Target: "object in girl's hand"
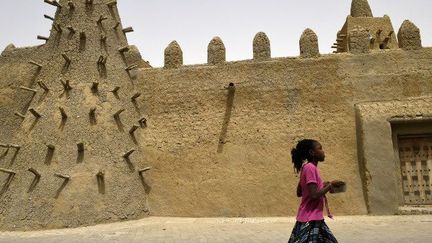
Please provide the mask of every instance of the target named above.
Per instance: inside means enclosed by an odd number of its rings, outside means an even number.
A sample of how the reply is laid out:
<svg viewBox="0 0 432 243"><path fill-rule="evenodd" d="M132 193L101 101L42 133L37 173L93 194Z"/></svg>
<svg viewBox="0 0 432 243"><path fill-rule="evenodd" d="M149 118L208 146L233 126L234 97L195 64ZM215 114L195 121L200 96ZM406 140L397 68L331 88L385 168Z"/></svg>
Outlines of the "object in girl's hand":
<svg viewBox="0 0 432 243"><path fill-rule="evenodd" d="M339 186L333 186L331 190L330 189L330 193L339 193L346 192L346 186L347 188L345 181L344 184Z"/></svg>

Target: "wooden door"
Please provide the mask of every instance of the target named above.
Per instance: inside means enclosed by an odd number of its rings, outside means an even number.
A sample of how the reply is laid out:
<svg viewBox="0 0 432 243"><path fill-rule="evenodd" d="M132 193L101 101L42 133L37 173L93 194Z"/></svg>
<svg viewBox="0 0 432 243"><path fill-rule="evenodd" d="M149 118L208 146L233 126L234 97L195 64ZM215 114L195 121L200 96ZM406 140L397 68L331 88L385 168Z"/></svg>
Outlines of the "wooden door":
<svg viewBox="0 0 432 243"><path fill-rule="evenodd" d="M402 136L398 137L399 154L400 162L401 174L405 205L425 205L432 204L432 198L431 194L432 188L432 180L431 182L432 174L432 135L423 135L419 136Z"/></svg>

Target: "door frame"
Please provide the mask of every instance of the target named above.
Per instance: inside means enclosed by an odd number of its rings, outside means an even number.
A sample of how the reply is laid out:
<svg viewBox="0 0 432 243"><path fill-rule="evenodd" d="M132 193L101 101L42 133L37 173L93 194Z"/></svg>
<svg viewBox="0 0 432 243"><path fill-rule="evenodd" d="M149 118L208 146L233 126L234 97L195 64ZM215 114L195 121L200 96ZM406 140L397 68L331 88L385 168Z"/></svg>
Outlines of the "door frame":
<svg viewBox="0 0 432 243"><path fill-rule="evenodd" d="M399 201L400 206L412 206L415 204L406 204L404 199L403 190L403 185L401 171L401 164L399 156L399 137L416 136L432 136L432 119L409 119L407 120L401 120L391 121L393 146L394 151L396 160L395 166L399 172L399 177L397 177L397 181L399 186L401 198L400 203Z"/></svg>
<svg viewBox="0 0 432 243"><path fill-rule="evenodd" d="M401 100L389 100L362 102L354 105L356 117L356 126L357 150L359 170L362 180L364 196L365 201L369 214L378 215L390 215L397 214L401 205L404 205L398 149L395 151L394 135L393 128L402 124L414 124L417 122L432 122L432 96L411 98Z"/></svg>

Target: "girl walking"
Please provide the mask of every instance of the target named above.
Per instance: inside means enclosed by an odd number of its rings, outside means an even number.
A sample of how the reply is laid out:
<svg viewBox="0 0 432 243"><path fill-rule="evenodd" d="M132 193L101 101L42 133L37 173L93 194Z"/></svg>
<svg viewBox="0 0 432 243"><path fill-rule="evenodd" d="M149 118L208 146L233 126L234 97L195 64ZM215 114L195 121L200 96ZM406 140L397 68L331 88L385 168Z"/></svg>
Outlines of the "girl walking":
<svg viewBox="0 0 432 243"><path fill-rule="evenodd" d="M305 139L298 142L295 148L291 150L292 157L292 161L297 172L300 172L300 178L297 190L297 196L302 198L298 211L296 219L297 220L288 243L301 243L305 242L318 243L335 243L337 241L324 221L323 210L325 205L329 217L332 218L325 195L328 192L332 192L334 187L339 187L344 185L345 183L341 181L323 182L318 169L318 162L324 162L325 154L320 143L317 140Z"/></svg>

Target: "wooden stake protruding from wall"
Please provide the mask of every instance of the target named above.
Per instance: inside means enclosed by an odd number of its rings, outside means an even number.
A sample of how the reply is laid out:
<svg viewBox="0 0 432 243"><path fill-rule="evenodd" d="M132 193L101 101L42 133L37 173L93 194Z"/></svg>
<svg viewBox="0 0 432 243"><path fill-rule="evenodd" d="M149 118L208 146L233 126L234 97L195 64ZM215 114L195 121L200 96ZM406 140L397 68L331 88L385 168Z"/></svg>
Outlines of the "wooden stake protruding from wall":
<svg viewBox="0 0 432 243"><path fill-rule="evenodd" d="M95 117L95 113L97 109L98 108L91 108L89 114L91 117Z"/></svg>
<svg viewBox="0 0 432 243"><path fill-rule="evenodd" d="M102 24L103 21L108 19L106 16L102 15L101 14L98 20L97 19L97 24L100 24L98 25Z"/></svg>
<svg viewBox="0 0 432 243"><path fill-rule="evenodd" d="M130 71L132 71L134 69L138 68L138 65L136 64L133 64L129 65L129 66L125 68L125 70L128 74L131 78L131 74Z"/></svg>
<svg viewBox="0 0 432 243"><path fill-rule="evenodd" d="M34 178L29 188L28 193L32 192L36 186L39 182L41 177L41 175L37 170L33 168L29 168L28 171L32 173L34 176Z"/></svg>
<svg viewBox="0 0 432 243"><path fill-rule="evenodd" d="M24 115L19 112L16 112L13 114L23 119L25 119L25 115Z"/></svg>
<svg viewBox="0 0 432 243"><path fill-rule="evenodd" d="M66 62L66 65L70 65L71 61L71 59L65 54L67 53L63 53L62 56Z"/></svg>
<svg viewBox="0 0 432 243"><path fill-rule="evenodd" d="M135 94L131 97L131 99L134 103L138 97L139 98L142 94L140 93L137 93Z"/></svg>
<svg viewBox="0 0 432 243"><path fill-rule="evenodd" d="M22 148L20 147L22 146L14 144L10 144L9 147L12 148L16 149L16 151L18 151Z"/></svg>
<svg viewBox="0 0 432 243"><path fill-rule="evenodd" d="M97 93L98 91L99 83L97 82L93 82L91 88L92 93Z"/></svg>
<svg viewBox="0 0 432 243"><path fill-rule="evenodd" d="M129 130L129 134L132 135L134 135L134 133L139 127L140 126L133 125L131 129Z"/></svg>
<svg viewBox="0 0 432 243"><path fill-rule="evenodd" d="M30 108L32 109L29 109L29 112L37 119L41 118L40 112L39 114L34 108Z"/></svg>
<svg viewBox="0 0 432 243"><path fill-rule="evenodd" d="M67 28L69 31L70 35L72 35L76 33L76 30L71 26L67 26Z"/></svg>
<svg viewBox="0 0 432 243"><path fill-rule="evenodd" d="M24 86L20 86L20 89L27 91L34 93L33 94L34 96L37 92L37 90L29 88Z"/></svg>
<svg viewBox="0 0 432 243"><path fill-rule="evenodd" d="M135 152L135 149L132 149L130 150L122 155L122 156L126 162L131 172L135 171L135 168L133 164L130 159L130 155Z"/></svg>
<svg viewBox="0 0 432 243"><path fill-rule="evenodd" d="M108 59L107 55L106 57L102 55L101 55L98 60L97 63L99 65L105 65L107 61L107 57Z"/></svg>
<svg viewBox="0 0 432 243"><path fill-rule="evenodd" d="M98 177L102 177L103 178L104 177L104 173L101 171L100 171L95 175Z"/></svg>
<svg viewBox="0 0 432 243"><path fill-rule="evenodd" d="M55 146L51 144L47 144L46 147L47 145L47 152L45 160L45 164L49 165L51 162L54 155L55 150L56 148Z"/></svg>
<svg viewBox="0 0 432 243"><path fill-rule="evenodd" d="M12 181L16 174L16 172L8 169L0 168L0 172L2 172L8 174L8 177L5 184L3 186L2 190L0 191L0 195L3 195L8 189Z"/></svg>
<svg viewBox="0 0 432 243"><path fill-rule="evenodd" d="M84 149L84 143L82 142L79 143L77 143L77 149L79 153L85 152L84 151L85 147Z"/></svg>
<svg viewBox="0 0 432 243"><path fill-rule="evenodd" d="M44 18L54 21L55 19L54 18L50 16L45 14L44 17Z"/></svg>
<svg viewBox="0 0 432 243"><path fill-rule="evenodd" d="M121 87L117 86L112 90L109 92L112 92L115 97L115 98L120 99L118 91L121 89L119 88Z"/></svg>
<svg viewBox="0 0 432 243"><path fill-rule="evenodd" d="M116 29L120 26L120 22L116 22L116 24L112 27L114 30L118 30Z"/></svg>
<svg viewBox="0 0 432 243"><path fill-rule="evenodd" d="M144 173L151 170L151 167L145 167L147 168L139 169L138 172L142 185L144 186L144 189L147 195L151 190L151 186L148 183L145 178Z"/></svg>
<svg viewBox="0 0 432 243"><path fill-rule="evenodd" d="M35 175L35 176L40 177L41 177L41 175L38 171L33 168L29 168L28 171L29 171Z"/></svg>
<svg viewBox="0 0 432 243"><path fill-rule="evenodd" d="M103 34L100 36L100 41L104 44L106 44L107 36Z"/></svg>
<svg viewBox="0 0 432 243"><path fill-rule="evenodd" d="M119 119L121 113L125 111L125 109L121 109L119 110L113 115L115 119Z"/></svg>
<svg viewBox="0 0 432 243"><path fill-rule="evenodd" d="M129 33L134 31L132 27L126 27L128 28L124 28L122 31L124 34Z"/></svg>
<svg viewBox="0 0 432 243"><path fill-rule="evenodd" d="M17 173L15 172L14 171L2 168L0 168L0 172L5 172L3 173L11 174L15 175Z"/></svg>
<svg viewBox="0 0 432 243"><path fill-rule="evenodd" d="M48 149L48 150L55 151L55 146L50 144L49 144L47 145L46 145Z"/></svg>
<svg viewBox="0 0 432 243"><path fill-rule="evenodd" d="M37 39L42 40L48 41L50 39L47 37L38 35L37 38Z"/></svg>
<svg viewBox="0 0 432 243"><path fill-rule="evenodd" d="M151 167L146 167L146 168L138 170L139 175L142 176L143 176L143 173L148 171L151 170Z"/></svg>
<svg viewBox="0 0 432 243"><path fill-rule="evenodd" d="M95 111L96 113L96 108L91 108L89 112L90 123L93 125L96 124L96 115Z"/></svg>
<svg viewBox="0 0 432 243"><path fill-rule="evenodd" d="M55 175L55 176L64 180L64 181L60 187L57 191L57 192L55 196L56 200L58 198L61 192L65 187L67 185L71 178L69 175L65 175L57 173L53 175Z"/></svg>
<svg viewBox="0 0 432 243"><path fill-rule="evenodd" d="M38 67L38 69L41 69L42 67L42 65L34 61L29 61L29 63Z"/></svg>
<svg viewBox="0 0 432 243"><path fill-rule="evenodd" d="M61 82L63 87L65 91L69 91L73 89L72 88L70 85L70 81L69 80L63 81L61 78L60 81Z"/></svg>
<svg viewBox="0 0 432 243"><path fill-rule="evenodd" d="M106 5L110 8L114 7L117 3L117 1L115 0L108 2Z"/></svg>
<svg viewBox="0 0 432 243"><path fill-rule="evenodd" d="M55 0L44 0L44 2L56 7L61 8L62 8L62 7L59 2L58 2Z"/></svg>
<svg viewBox="0 0 432 243"><path fill-rule="evenodd" d="M87 37L86 36L85 32L80 32L80 43L79 50L81 51L85 50L86 42Z"/></svg>
<svg viewBox="0 0 432 243"><path fill-rule="evenodd" d="M64 108L60 107L59 108L60 112L62 121L65 122L66 121L68 117L66 112L65 112Z"/></svg>
<svg viewBox="0 0 432 243"><path fill-rule="evenodd" d="M136 68L138 68L138 65L136 64L132 64L125 68L126 71L130 71Z"/></svg>
<svg viewBox="0 0 432 243"><path fill-rule="evenodd" d="M131 154L135 152L135 149L132 149L122 155L123 158L128 159L129 158Z"/></svg>
<svg viewBox="0 0 432 243"><path fill-rule="evenodd" d="M97 63L98 70L100 77L101 77L105 78L106 76L106 66L107 58L109 57L101 55L98 60Z"/></svg>
<svg viewBox="0 0 432 243"><path fill-rule="evenodd" d="M121 89L119 88L121 87L117 86L110 92L115 93L119 93L117 92Z"/></svg>
<svg viewBox="0 0 432 243"><path fill-rule="evenodd" d="M75 9L75 5L74 5L73 1L69 0L68 3L69 8L70 10L74 10Z"/></svg>
<svg viewBox="0 0 432 243"><path fill-rule="evenodd" d="M62 28L60 24L54 24L52 25L55 30L59 33L62 33L63 32Z"/></svg>
<svg viewBox="0 0 432 243"><path fill-rule="evenodd" d="M105 188L104 173L103 171L99 171L96 175L98 185L98 189L99 193L104 194L105 194Z"/></svg>
<svg viewBox="0 0 432 243"><path fill-rule="evenodd" d="M82 142L78 143L77 144L77 150L78 152L77 163L81 163L84 159L84 143Z"/></svg>
<svg viewBox="0 0 432 243"><path fill-rule="evenodd" d="M147 126L147 119L145 118L141 118L138 122L141 128L146 128Z"/></svg>
<svg viewBox="0 0 432 243"><path fill-rule="evenodd" d="M70 180L70 176L57 173L53 174L57 177L61 178L65 180Z"/></svg>
<svg viewBox="0 0 432 243"><path fill-rule="evenodd" d="M118 50L122 55L125 51L126 52L130 50L130 47L129 46L125 46L118 49Z"/></svg>
<svg viewBox="0 0 432 243"><path fill-rule="evenodd" d="M0 143L0 147L8 149L11 147L9 146L11 145L7 144Z"/></svg>
<svg viewBox="0 0 432 243"><path fill-rule="evenodd" d="M43 81L38 81L37 84L43 89L45 93L49 91L49 89L45 84Z"/></svg>

